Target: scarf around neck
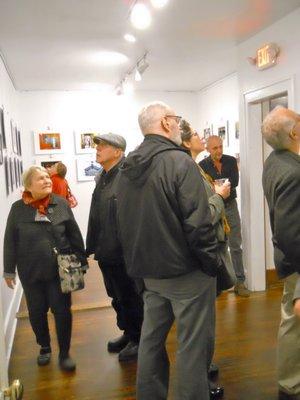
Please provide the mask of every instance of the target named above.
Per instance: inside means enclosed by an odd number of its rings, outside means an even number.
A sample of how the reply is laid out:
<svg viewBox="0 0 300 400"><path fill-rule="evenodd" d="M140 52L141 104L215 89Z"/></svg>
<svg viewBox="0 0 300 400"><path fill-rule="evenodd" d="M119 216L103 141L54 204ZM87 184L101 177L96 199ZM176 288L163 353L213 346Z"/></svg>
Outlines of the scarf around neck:
<svg viewBox="0 0 300 400"><path fill-rule="evenodd" d="M50 201L50 195L48 195L42 199L35 200L29 191L24 191L22 195L22 199L25 204L37 209L40 214L46 215L47 213L48 206Z"/></svg>

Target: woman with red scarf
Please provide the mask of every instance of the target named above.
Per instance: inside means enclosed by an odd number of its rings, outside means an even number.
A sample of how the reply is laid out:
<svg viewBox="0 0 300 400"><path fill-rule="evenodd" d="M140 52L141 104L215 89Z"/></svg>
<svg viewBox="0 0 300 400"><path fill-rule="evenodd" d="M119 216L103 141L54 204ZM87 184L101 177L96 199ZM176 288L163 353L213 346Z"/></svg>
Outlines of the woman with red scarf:
<svg viewBox="0 0 300 400"><path fill-rule="evenodd" d="M52 194L52 183L47 170L39 166L31 166L23 175L24 192L21 200L16 201L12 206L8 217L4 241L4 278L9 288L13 289L15 285L16 268L23 287L29 313L30 322L40 348L37 360L38 365L43 366L49 364L51 357L51 349L47 313L50 307L55 319L56 329L59 348L59 364L61 369L67 371L75 371L76 365L69 353L71 338L72 323L71 304L71 293L64 294L61 290L56 255L54 251L54 247L58 248L61 253L75 253L83 266L87 265L84 249L84 244L79 228L67 203L62 197Z"/></svg>

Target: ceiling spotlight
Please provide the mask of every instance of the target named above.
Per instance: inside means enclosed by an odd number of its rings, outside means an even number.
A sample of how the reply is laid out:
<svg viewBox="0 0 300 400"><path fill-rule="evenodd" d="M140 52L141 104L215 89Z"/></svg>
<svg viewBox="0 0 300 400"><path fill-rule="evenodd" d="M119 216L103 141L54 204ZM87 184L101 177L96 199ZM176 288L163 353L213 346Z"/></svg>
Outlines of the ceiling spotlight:
<svg viewBox="0 0 300 400"><path fill-rule="evenodd" d="M134 27L138 29L145 29L149 27L151 23L151 15L148 9L144 4L136 3L133 8L131 12L130 19Z"/></svg>
<svg viewBox="0 0 300 400"><path fill-rule="evenodd" d="M119 96L124 94L123 82L122 84L122 82L116 86L115 91L116 95L118 95Z"/></svg>
<svg viewBox="0 0 300 400"><path fill-rule="evenodd" d="M163 8L168 2L168 0L151 0L152 6L156 8Z"/></svg>
<svg viewBox="0 0 300 400"><path fill-rule="evenodd" d="M142 78L141 74L138 69L139 68L136 68L134 77L135 81L139 82L140 80L141 82Z"/></svg>
<svg viewBox="0 0 300 400"><path fill-rule="evenodd" d="M125 34L124 37L125 40L129 42L134 43L136 42L136 38L131 34Z"/></svg>
<svg viewBox="0 0 300 400"><path fill-rule="evenodd" d="M143 74L145 70L149 67L149 64L146 59L146 54L137 64L137 69L140 74Z"/></svg>

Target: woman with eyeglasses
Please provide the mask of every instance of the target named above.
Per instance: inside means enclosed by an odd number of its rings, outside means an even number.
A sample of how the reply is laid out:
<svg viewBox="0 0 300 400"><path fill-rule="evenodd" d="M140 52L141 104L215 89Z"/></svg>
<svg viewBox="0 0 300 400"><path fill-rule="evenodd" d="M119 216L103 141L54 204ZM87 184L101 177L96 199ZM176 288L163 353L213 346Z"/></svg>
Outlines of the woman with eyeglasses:
<svg viewBox="0 0 300 400"><path fill-rule="evenodd" d="M219 255L223 262L232 273L232 287L234 284L234 272L228 250L227 235L230 230L225 217L225 208L224 201L230 194L230 183L226 182L220 185L214 185L212 180L199 165L199 170L202 176L209 201L209 205L212 216L212 222L215 228L218 242ZM190 125L186 120L182 119L180 125L182 145L190 154L195 161L198 155L205 150L205 139L200 137L196 131L192 129ZM218 386L209 379L210 391L211 399L217 399L222 397L224 392L223 388ZM211 364L208 373L210 379L218 374L218 368L215 364ZM217 294L220 294L221 290L217 284Z"/></svg>

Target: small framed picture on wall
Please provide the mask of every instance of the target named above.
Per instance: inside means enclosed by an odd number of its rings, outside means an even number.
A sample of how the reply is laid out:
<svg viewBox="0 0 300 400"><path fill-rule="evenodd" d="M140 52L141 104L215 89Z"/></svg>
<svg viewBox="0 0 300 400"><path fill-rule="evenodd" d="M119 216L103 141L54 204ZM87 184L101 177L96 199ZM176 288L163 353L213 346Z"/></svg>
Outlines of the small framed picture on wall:
<svg viewBox="0 0 300 400"><path fill-rule="evenodd" d="M94 180L96 175L102 171L102 166L95 161L95 157L87 156L81 156L83 157L79 157L76 159L77 167L77 180L80 181L90 181Z"/></svg>
<svg viewBox="0 0 300 400"><path fill-rule="evenodd" d="M96 145L93 140L95 136L99 135L99 133L91 132L76 132L74 133L75 141L75 149L77 154L84 154L95 153L96 151Z"/></svg>
<svg viewBox="0 0 300 400"><path fill-rule="evenodd" d="M35 132L33 133L34 137L34 144L35 154L50 154L61 153L63 152L62 143L62 137L61 133L55 132Z"/></svg>
<svg viewBox="0 0 300 400"><path fill-rule="evenodd" d="M228 133L229 127L229 121L226 121L226 124L218 128L218 136L223 140L223 144L228 147L229 145L229 131Z"/></svg>

